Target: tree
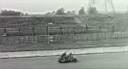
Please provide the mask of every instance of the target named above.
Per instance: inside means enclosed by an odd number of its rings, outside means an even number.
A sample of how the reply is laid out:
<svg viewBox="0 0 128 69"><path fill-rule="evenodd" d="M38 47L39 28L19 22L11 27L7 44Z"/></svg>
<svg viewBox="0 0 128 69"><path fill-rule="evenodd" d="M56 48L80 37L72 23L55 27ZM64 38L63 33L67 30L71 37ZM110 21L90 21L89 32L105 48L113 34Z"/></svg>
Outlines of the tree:
<svg viewBox="0 0 128 69"><path fill-rule="evenodd" d="M65 15L65 11L64 8L61 8L57 10L55 14L58 15Z"/></svg>
<svg viewBox="0 0 128 69"><path fill-rule="evenodd" d="M0 14L0 15L5 16L20 16L25 14L22 13L17 11L9 10L2 10Z"/></svg>
<svg viewBox="0 0 128 69"><path fill-rule="evenodd" d="M66 11L68 12L65 14L70 15L73 13L71 11Z"/></svg>
<svg viewBox="0 0 128 69"><path fill-rule="evenodd" d="M75 15L76 14L74 10L72 10L72 13Z"/></svg>
<svg viewBox="0 0 128 69"><path fill-rule="evenodd" d="M44 15L52 15L52 13L50 12L48 12Z"/></svg>
<svg viewBox="0 0 128 69"><path fill-rule="evenodd" d="M89 15L94 15L98 13L97 9L95 8L97 7L89 7L87 11Z"/></svg>
<svg viewBox="0 0 128 69"><path fill-rule="evenodd" d="M85 7L81 7L81 9L79 11L79 15L85 15L86 14L84 8Z"/></svg>
<svg viewBox="0 0 128 69"><path fill-rule="evenodd" d="M54 11L50 12L48 12L44 15L50 15L48 16L55 15L56 12Z"/></svg>
<svg viewBox="0 0 128 69"><path fill-rule="evenodd" d="M65 14L70 15L75 15L75 11L73 10L71 11L67 11L67 13Z"/></svg>

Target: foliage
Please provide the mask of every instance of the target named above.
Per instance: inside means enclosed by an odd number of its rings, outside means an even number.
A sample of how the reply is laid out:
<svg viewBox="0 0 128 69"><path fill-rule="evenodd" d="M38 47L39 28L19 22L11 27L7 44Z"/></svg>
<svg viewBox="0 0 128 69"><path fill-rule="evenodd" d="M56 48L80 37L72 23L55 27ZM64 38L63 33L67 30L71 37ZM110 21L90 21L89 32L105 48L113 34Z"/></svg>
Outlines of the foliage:
<svg viewBox="0 0 128 69"><path fill-rule="evenodd" d="M65 11L64 8L61 8L56 11L56 15L65 15Z"/></svg>
<svg viewBox="0 0 128 69"><path fill-rule="evenodd" d="M5 16L18 16L25 15L21 12L10 10L2 10L0 14L0 15Z"/></svg>
<svg viewBox="0 0 128 69"><path fill-rule="evenodd" d="M89 7L87 11L89 15L94 15L98 13L97 9L95 8L97 7Z"/></svg>
<svg viewBox="0 0 128 69"><path fill-rule="evenodd" d="M86 14L85 11L84 7L80 7L82 8L79 10L79 15L85 15Z"/></svg>

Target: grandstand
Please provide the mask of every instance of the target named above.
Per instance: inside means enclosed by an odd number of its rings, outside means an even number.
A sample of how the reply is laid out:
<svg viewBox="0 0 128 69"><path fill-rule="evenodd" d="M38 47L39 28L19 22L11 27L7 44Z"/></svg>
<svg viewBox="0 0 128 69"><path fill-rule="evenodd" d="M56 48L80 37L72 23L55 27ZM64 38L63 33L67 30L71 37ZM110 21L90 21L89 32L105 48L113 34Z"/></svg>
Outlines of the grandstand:
<svg viewBox="0 0 128 69"><path fill-rule="evenodd" d="M38 16L32 15L34 16L0 16L0 50L1 52L18 51L26 51L31 50L29 51L38 50L50 50L63 49L82 48L106 47L115 46L123 46L127 45L127 43L128 33L126 32L118 31L121 30L125 31L127 27L127 19L126 17L117 19L117 17L113 17L101 15L91 16L75 16L63 15L45 16ZM120 21L124 20L123 19L126 21L121 22L122 24L120 24ZM123 26L126 25L125 27Z"/></svg>
<svg viewBox="0 0 128 69"><path fill-rule="evenodd" d="M4 34L2 33L7 33L9 35L18 36L25 35L23 36L28 35L48 35L48 33L51 34L59 34L66 33L64 34L69 33L75 32L78 33L84 31L84 29L80 24L81 24L81 21L76 18L75 16L0 16L0 35ZM81 30L82 28L83 30ZM53 24L50 24L51 23Z"/></svg>

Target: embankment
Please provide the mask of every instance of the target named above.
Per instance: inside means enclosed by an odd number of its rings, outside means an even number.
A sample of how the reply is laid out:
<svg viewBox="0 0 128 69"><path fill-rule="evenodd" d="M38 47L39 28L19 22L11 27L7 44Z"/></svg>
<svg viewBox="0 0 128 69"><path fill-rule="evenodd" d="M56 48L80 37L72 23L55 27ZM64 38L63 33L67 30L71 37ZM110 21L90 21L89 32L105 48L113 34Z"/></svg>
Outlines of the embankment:
<svg viewBox="0 0 128 69"><path fill-rule="evenodd" d="M128 46L123 46L121 47L106 47L94 48L90 48L76 49L61 50L49 50L45 51L47 50L43 51L30 51L16 52L4 52L0 53L0 58L14 58L29 57L35 57L50 56L54 56L62 54L64 52L70 53L71 52L74 54L89 54L104 53L119 52L127 52L128 50Z"/></svg>

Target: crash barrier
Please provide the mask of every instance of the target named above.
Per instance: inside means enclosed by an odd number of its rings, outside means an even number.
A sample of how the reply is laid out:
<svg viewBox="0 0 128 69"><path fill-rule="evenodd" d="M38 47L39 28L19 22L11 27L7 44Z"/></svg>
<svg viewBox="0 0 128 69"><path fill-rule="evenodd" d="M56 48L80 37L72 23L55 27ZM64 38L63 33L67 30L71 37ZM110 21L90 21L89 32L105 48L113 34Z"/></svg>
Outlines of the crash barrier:
<svg viewBox="0 0 128 69"><path fill-rule="evenodd" d="M1 36L0 39L0 46L1 44L4 45L9 45L18 44L29 43L27 44L36 43L51 43L49 42L53 43L51 42L57 43L65 41L69 42L70 40L70 42L73 41L93 41L102 40L117 39L115 40L126 39L128 37L128 33L124 32L113 32L115 33L111 32L104 32L100 33L91 33L77 34L67 34L61 35L63 34L59 35L44 35L30 36Z"/></svg>
<svg viewBox="0 0 128 69"><path fill-rule="evenodd" d="M94 48L89 48L77 49L73 49L59 50L54 50L40 51L31 51L17 52L1 52L0 54L0 58L14 58L29 57L41 57L46 56L44 57L49 56L55 56L60 55L65 52L68 53L77 54L75 55L82 54L80 55L85 54L94 54L98 53L96 54L103 53L107 53L122 52L128 52L128 46L123 46L121 47L108 47Z"/></svg>

